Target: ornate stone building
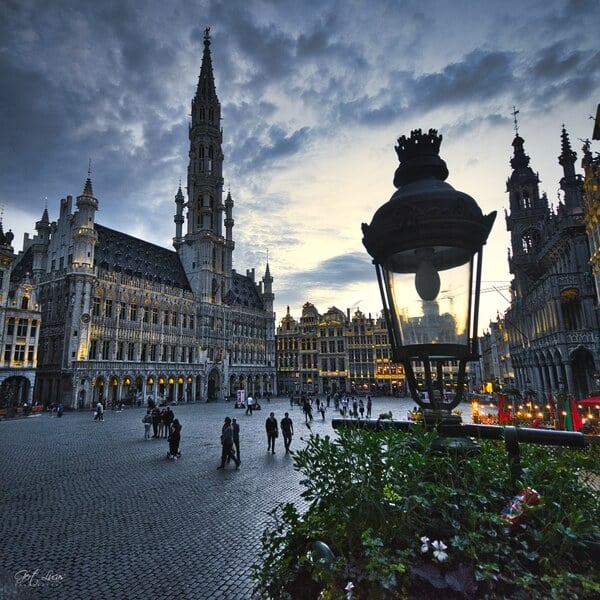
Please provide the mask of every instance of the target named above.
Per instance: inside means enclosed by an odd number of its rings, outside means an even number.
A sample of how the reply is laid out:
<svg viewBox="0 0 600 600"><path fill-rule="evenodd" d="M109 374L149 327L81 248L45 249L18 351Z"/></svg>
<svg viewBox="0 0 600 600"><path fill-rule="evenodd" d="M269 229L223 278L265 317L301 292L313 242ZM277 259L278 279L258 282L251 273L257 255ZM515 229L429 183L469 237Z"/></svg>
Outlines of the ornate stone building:
<svg viewBox="0 0 600 600"><path fill-rule="evenodd" d="M306 302L302 308L302 315L298 321L291 316L289 307L277 330L277 375L280 394L317 394L354 393L389 394L396 395L404 393L404 374L401 366L391 362L391 353L385 320L365 315L358 309L350 316L350 308L345 312L332 306L322 316L311 302Z"/></svg>
<svg viewBox="0 0 600 600"><path fill-rule="evenodd" d="M15 256L12 245L13 235L10 230L5 234L0 221L0 410L10 414L26 405L31 406L33 401L33 394L36 377L37 351L40 329L40 320L41 316L35 287L28 274L21 272L15 265Z"/></svg>
<svg viewBox="0 0 600 600"><path fill-rule="evenodd" d="M90 176L74 205L72 196L61 200L59 218L51 223L46 209L31 240L26 236L23 253L17 258L21 274L29 273L37 288L42 315L35 400L40 404L61 401L67 406L85 408L102 399L108 406L121 401L139 403L151 397L171 401L202 401L222 398L243 389L257 396L275 390L275 336L272 279L268 264L261 282L256 283L254 268L242 275L233 270L233 202L230 192L223 201L221 106L215 89L208 29L197 89L191 108L190 143L186 199L180 187L175 196L175 252L95 223L100 200L94 195Z"/></svg>
<svg viewBox="0 0 600 600"><path fill-rule="evenodd" d="M584 170L584 181L583 185L584 191L585 219L586 229L590 246L590 264L596 287L596 292L600 294L600 155L596 151L595 157L592 152L590 140L586 140L583 147L583 153L582 166ZM600 140L600 104L597 110L593 140ZM599 338L596 345L600 345ZM599 384L596 389L600 388Z"/></svg>
<svg viewBox="0 0 600 600"><path fill-rule="evenodd" d="M539 178L529 165L530 159L525 152L523 138L516 134L513 142L514 154L511 160L512 172L507 182L510 210L506 215L506 224L511 236L511 249L509 253L509 266L512 276L512 303L505 315L504 322L508 336L516 387L523 389L531 388L539 394L555 393L562 385L577 397L585 397L593 386L593 377L598 368L598 357L595 344L599 331L596 294L589 264L590 257L584 214L581 176L575 173L576 154L572 149L567 132L563 126L561 150L558 160L564 172L560 182L561 196L556 209L550 207L546 195L539 192Z"/></svg>

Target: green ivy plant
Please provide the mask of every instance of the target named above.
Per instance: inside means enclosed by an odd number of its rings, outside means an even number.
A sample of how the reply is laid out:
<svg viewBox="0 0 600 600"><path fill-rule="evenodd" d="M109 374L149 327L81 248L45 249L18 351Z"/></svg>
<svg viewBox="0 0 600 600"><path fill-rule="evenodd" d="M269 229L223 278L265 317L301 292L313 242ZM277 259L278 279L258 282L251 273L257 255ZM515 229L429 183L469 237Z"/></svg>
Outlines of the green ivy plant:
<svg viewBox="0 0 600 600"><path fill-rule="evenodd" d="M598 561L600 554L600 508L597 495L588 478L599 475L600 454L598 445L585 451L520 444L521 462L525 467L518 487L533 487L540 496L540 504L528 507L514 523L508 523L501 514L518 491L511 484L506 450L500 442L480 441L481 453L462 457L434 452L435 433L418 427L406 433L391 429L382 431L342 430L336 438L312 436L306 447L295 455L295 468L301 471L305 511L291 504L282 504L272 511L273 525L262 533L259 560L253 567L254 591L260 598L341 600L346 599L506 598L517 599L544 598L592 598L600 596ZM333 554L322 554L323 541Z"/></svg>

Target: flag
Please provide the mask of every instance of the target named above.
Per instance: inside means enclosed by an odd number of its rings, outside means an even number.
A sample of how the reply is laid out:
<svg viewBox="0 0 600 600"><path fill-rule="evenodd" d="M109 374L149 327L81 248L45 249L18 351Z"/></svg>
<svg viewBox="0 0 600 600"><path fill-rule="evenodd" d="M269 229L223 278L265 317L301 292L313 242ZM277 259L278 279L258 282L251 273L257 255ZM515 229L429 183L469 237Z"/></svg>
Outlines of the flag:
<svg viewBox="0 0 600 600"><path fill-rule="evenodd" d="M498 421L500 424L505 423L509 421L511 416L510 409L507 405L507 396L503 394L497 394Z"/></svg>
<svg viewBox="0 0 600 600"><path fill-rule="evenodd" d="M577 406L572 395L569 395L568 399L565 401L564 410L565 414L564 421L564 426L565 430L570 431L579 431L583 425L581 417L577 408Z"/></svg>

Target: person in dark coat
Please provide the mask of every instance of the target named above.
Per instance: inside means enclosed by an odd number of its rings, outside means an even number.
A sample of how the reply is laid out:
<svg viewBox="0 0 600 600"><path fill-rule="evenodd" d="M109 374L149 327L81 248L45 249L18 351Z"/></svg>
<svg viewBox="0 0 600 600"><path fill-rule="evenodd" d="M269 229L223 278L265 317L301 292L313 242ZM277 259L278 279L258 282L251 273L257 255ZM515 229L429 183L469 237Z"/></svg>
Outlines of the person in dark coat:
<svg viewBox="0 0 600 600"><path fill-rule="evenodd" d="M293 434L293 424L292 420L289 416L289 412L286 412L284 417L280 422L285 451L287 453L289 453Z"/></svg>
<svg viewBox="0 0 600 600"><path fill-rule="evenodd" d="M268 447L267 452L272 451L273 455L275 452L275 440L278 436L278 424L273 411L266 420L266 431L268 443Z"/></svg>
<svg viewBox="0 0 600 600"><path fill-rule="evenodd" d="M153 438L158 438L158 427L161 420L161 412L160 407L156 406L152 409L151 416L152 416Z"/></svg>
<svg viewBox="0 0 600 600"><path fill-rule="evenodd" d="M240 448L240 427L238 422L236 418L232 418L232 424L233 442L235 449L237 458L241 463Z"/></svg>
<svg viewBox="0 0 600 600"><path fill-rule="evenodd" d="M181 437L181 431L182 427L178 419L174 419L170 427L170 433L168 438L169 448L169 458L173 459L177 459L181 457L179 450L180 441Z"/></svg>
<svg viewBox="0 0 600 600"><path fill-rule="evenodd" d="M239 470L241 462L235 455L233 448L233 429L230 416L224 419L224 424L222 428L221 439L222 448L221 463L218 469L224 469L228 457L236 463L236 470Z"/></svg>
<svg viewBox="0 0 600 600"><path fill-rule="evenodd" d="M162 418L164 425L164 438L168 438L171 429L171 425L173 422L174 414L170 407L167 407L162 414Z"/></svg>

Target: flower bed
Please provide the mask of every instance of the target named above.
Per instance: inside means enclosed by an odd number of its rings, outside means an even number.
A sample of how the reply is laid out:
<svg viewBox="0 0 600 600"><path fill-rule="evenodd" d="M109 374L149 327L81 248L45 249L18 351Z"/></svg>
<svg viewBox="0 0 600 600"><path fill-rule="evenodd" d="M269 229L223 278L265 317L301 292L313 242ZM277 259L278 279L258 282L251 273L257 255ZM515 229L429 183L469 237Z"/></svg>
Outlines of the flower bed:
<svg viewBox="0 0 600 600"><path fill-rule="evenodd" d="M526 468L519 486L535 490L538 501L515 503L517 490L511 487L506 452L501 442L481 442L481 453L463 457L433 453L435 434L420 429L407 434L396 430L372 431L341 430L337 439L314 437L295 457L295 465L303 475L304 497L311 505L304 514L288 503L273 510L274 525L263 533L260 560L253 568L256 592L263 598L339 599L430 598L592 598L600 595L600 577L598 573L600 508L597 496L581 473L599 476L599 446L583 451L560 448L550 454L542 447L522 444L521 459Z"/></svg>

